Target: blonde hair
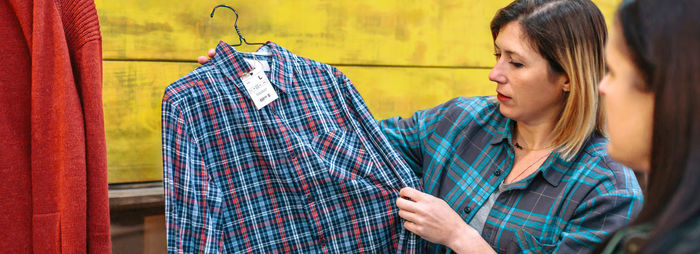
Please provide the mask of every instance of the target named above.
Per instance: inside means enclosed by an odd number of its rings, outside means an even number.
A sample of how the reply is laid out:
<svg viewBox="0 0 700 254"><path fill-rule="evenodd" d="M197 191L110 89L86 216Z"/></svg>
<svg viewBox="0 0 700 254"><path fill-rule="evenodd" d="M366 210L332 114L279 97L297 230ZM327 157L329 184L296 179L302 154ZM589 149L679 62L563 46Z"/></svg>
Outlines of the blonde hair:
<svg viewBox="0 0 700 254"><path fill-rule="evenodd" d="M590 0L516 0L509 5L499 10L491 22L491 30L494 41L502 27L511 22L518 22L522 27L529 40L530 45L540 53L549 63L551 71L567 74L569 81L569 91L565 96L564 106L561 115L552 132L553 144L560 156L566 160L571 160L582 148L589 136L595 131L603 134L604 117L598 91L598 84L605 71L604 62L604 49L607 33L604 19L599 9Z"/></svg>

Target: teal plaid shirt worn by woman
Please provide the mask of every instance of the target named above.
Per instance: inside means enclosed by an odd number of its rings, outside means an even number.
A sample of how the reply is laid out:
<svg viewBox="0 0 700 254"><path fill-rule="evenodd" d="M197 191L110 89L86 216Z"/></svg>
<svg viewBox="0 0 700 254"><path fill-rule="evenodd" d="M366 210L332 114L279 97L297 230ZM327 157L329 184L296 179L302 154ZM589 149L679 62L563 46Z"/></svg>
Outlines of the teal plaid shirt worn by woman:
<svg viewBox="0 0 700 254"><path fill-rule="evenodd" d="M518 253L529 252L588 253L613 232L626 224L637 215L642 205L642 192L632 170L612 161L606 151L607 140L595 132L587 140L581 151L568 161L555 152L550 155L535 174L511 185L499 195L487 217L481 236L499 253ZM467 98L459 97L433 108L417 112L410 118L405 119L397 117L381 121L380 126L391 143L404 157L417 175L422 178L425 192L443 199L468 223L510 172L514 159L512 132L515 123L501 114L498 109L498 104L485 97ZM428 253L446 252L446 247L428 243L424 246Z"/></svg>

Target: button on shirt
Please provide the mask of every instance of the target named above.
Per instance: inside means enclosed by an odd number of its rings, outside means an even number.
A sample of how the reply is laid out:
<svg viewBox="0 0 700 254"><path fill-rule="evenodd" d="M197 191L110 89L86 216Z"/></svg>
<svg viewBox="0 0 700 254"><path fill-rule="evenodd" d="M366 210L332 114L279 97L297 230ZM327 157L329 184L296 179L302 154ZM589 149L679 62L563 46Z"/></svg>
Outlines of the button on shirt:
<svg viewBox="0 0 700 254"><path fill-rule="evenodd" d="M167 228L169 252L186 253L249 253L292 252L303 253L414 252L420 238L404 229L395 204L399 189L406 186L421 187L418 179L398 153L391 146L348 78L333 67L294 55L276 44L267 42L271 55L267 56L238 52L231 46L221 41L214 59L167 87L163 100L163 154ZM254 68L245 59L267 61L270 70L266 74L279 98L258 111L240 79Z"/></svg>
<svg viewBox="0 0 700 254"><path fill-rule="evenodd" d="M484 223L481 235L497 253L546 252L573 253L587 253L637 214L642 204L642 193L632 170L610 160L605 150L606 140L598 134L592 134L579 153L570 160L565 160L555 152L548 157L536 173L518 182L508 185L497 197ZM512 136L514 122L500 114L497 103L486 97L464 98L456 98L434 108L420 111L405 119L399 117L383 120L380 125L392 144L397 148L413 169L422 178L425 191L446 201L468 223L496 190L511 170L514 159ZM426 244L427 253L448 251L443 246Z"/></svg>

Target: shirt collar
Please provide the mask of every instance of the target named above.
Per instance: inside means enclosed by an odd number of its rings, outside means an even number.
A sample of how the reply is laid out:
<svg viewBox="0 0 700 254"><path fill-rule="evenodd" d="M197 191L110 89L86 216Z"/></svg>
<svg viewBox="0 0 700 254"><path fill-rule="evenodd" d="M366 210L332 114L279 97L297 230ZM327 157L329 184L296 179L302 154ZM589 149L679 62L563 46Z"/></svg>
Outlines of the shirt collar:
<svg viewBox="0 0 700 254"><path fill-rule="evenodd" d="M231 79L239 79L254 69L248 62L243 59L247 58L252 59L252 54L237 51L234 47L221 40L216 48L216 54L211 61L225 76ZM269 47L271 54L268 63L270 66L270 71L268 76L271 83L281 91L286 93L286 89L292 82L294 75L293 53L268 40L262 47Z"/></svg>
<svg viewBox="0 0 700 254"><path fill-rule="evenodd" d="M511 146L512 146L512 129L514 125L514 123L511 119L504 117L505 121L501 121L501 125L497 128L493 138L491 142L492 145L496 145L505 142Z"/></svg>
<svg viewBox="0 0 700 254"><path fill-rule="evenodd" d="M567 161L562 158L559 153L555 151L550 157L544 164L542 168L541 173L543 177L547 182L553 186L557 187L568 170L569 170L573 163L573 161Z"/></svg>
<svg viewBox="0 0 700 254"><path fill-rule="evenodd" d="M543 164L540 172L545 180L552 186L558 186L566 172L572 165L574 161L567 161L562 158L559 153L555 151ZM508 118L504 117L506 121L502 121L502 125L498 127L490 144L495 145L501 144L509 147L506 149L514 149L513 142L513 130L515 122ZM527 181L529 185L531 179Z"/></svg>

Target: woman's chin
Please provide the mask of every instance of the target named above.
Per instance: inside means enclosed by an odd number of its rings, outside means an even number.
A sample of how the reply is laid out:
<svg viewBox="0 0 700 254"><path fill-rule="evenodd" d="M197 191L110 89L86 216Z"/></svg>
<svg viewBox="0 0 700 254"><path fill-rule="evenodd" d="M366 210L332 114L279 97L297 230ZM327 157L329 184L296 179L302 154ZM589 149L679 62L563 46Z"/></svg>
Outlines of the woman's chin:
<svg viewBox="0 0 700 254"><path fill-rule="evenodd" d="M504 103L499 103L499 112L504 116L513 120L517 120L515 118L515 115L513 111L513 108L503 104Z"/></svg>

